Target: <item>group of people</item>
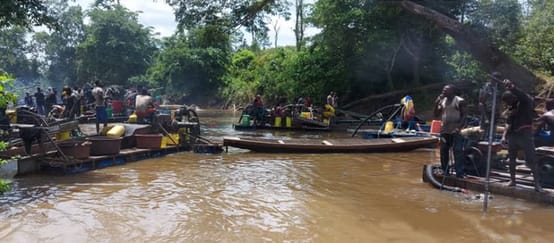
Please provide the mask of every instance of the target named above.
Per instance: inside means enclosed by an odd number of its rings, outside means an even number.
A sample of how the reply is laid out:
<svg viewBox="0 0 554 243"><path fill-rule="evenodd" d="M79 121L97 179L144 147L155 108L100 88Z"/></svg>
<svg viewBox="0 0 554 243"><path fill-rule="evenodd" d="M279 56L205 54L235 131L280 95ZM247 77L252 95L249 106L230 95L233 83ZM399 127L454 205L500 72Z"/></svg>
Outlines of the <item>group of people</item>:
<svg viewBox="0 0 554 243"><path fill-rule="evenodd" d="M539 166L535 154L535 150L533 124L535 118L534 99L529 95L514 85L514 83L507 79L502 79L500 73L496 72L491 75L489 83L481 93L481 97L479 101L482 112L482 123L484 128L492 122L494 123L491 116L485 114L488 107L484 94L492 94L489 88L496 84L500 84L504 86L505 90L501 96L501 98L506 108L506 126L502 135L501 143L508 145L508 153L510 180L508 186L516 186L516 156L521 149L524 153L527 166L531 169L534 177L535 190L541 192L543 191L540 181ZM441 117L442 124L440 134L440 157L442 169L447 176L449 172L450 149L453 149L454 166L457 177L465 178L464 165L465 159L464 153L465 139L460 133L466 124L465 100L456 94L456 87L453 85L446 85L441 93L435 100L434 114ZM550 117L546 118L544 115L538 119L546 122ZM496 129L490 132L496 133ZM551 108L554 108L554 101L553 103ZM554 116L552 116L552 120L554 123ZM554 110L551 114L554 115Z"/></svg>
<svg viewBox="0 0 554 243"><path fill-rule="evenodd" d="M48 115L49 112L53 112L57 116L61 118L68 118L72 119L81 114L81 107L84 103L83 97L84 97L82 89L78 87L71 88L68 85L63 87L61 96L62 106L58 105L57 88L48 88L46 95L40 87L38 87L32 96L28 91L25 95L24 100L26 106L35 108L37 113L43 115Z"/></svg>
<svg viewBox="0 0 554 243"><path fill-rule="evenodd" d="M46 95L39 86L32 96L28 91L24 98L25 105L29 107L34 107L37 113L43 115L51 115L57 118L62 118L73 119L80 116L82 112L87 107L94 109L96 114L96 127L99 132L101 123L107 126L108 120L108 115L107 108L112 98L110 90L105 88L102 82L96 81L93 86L87 84L82 88L75 86L73 89L68 86L64 86L60 97L61 103L58 102L57 92L56 88L48 88ZM132 108L140 121L152 121L156 109L154 109L156 102L146 88L141 88L134 92L129 92L126 96L128 107Z"/></svg>
<svg viewBox="0 0 554 243"><path fill-rule="evenodd" d="M126 97L129 103L131 98L134 102L133 106L135 115L137 116L137 120L141 122L152 123L156 112L154 99L145 87L141 87L136 95L128 96ZM107 103L106 100L108 92L104 88L103 84L99 81L95 81L95 87L92 91L92 96L94 97L94 101L96 116L96 129L98 134L100 131L100 124L103 123L103 126L106 127L108 122L108 116L106 108Z"/></svg>
<svg viewBox="0 0 554 243"><path fill-rule="evenodd" d="M275 104L270 111L265 107L261 95L257 94L254 98L249 106L246 107L244 112L249 115L254 121L253 125L263 125L268 122L267 117L284 117L288 112L292 114L293 113L310 112L311 114L315 111L312 106L312 101L310 97L297 96L292 104L287 103L287 99L285 97L275 96ZM331 91L326 100L326 103L322 112L324 114L324 118L328 118L329 114L334 114L334 109L337 105L338 98L335 92ZM287 110L287 106L291 106L292 110Z"/></svg>

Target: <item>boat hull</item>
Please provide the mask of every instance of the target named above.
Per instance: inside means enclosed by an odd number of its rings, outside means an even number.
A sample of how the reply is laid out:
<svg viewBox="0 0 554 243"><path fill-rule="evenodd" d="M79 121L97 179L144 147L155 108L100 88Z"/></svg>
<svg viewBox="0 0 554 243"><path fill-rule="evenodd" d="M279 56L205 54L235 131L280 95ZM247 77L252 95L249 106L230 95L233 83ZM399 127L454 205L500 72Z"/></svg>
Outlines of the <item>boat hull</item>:
<svg viewBox="0 0 554 243"><path fill-rule="evenodd" d="M318 139L292 139L286 140L225 137L222 145L245 149L257 152L278 153L373 153L396 152L404 152L429 146L438 143L438 139L433 137L423 138L400 138L378 139L371 140L354 138L348 139L328 139L324 140Z"/></svg>
<svg viewBox="0 0 554 243"><path fill-rule="evenodd" d="M515 187L506 186L509 179L509 174L506 172L496 171L492 170L491 173L489 187L489 192L494 195L501 195L539 203L554 204L554 190L545 188L543 193L535 191L532 182L532 178L530 179L524 176L518 175L518 185ZM458 178L454 176L449 176L445 177L441 174L436 173L432 173L434 167L438 167L438 165L433 164L429 164L423 166L423 173L422 177L423 181L428 183L436 187L447 190L464 191L485 192L486 184L486 178L474 176L467 176L463 178ZM441 183L440 188L435 184Z"/></svg>

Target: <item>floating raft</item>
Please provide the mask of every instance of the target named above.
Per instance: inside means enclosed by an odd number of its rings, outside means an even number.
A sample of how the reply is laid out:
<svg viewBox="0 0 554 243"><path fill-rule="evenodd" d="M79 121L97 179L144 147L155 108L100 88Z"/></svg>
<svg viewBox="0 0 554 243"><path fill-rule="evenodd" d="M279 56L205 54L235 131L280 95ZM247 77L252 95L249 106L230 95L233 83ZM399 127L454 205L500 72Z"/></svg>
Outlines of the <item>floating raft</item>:
<svg viewBox="0 0 554 243"><path fill-rule="evenodd" d="M68 174L79 173L97 169L139 161L152 158L156 158L183 151L190 150L196 153L218 153L222 152L222 148L220 144L196 144L189 147L168 146L164 148L148 149L131 148L125 149L121 149L120 153L113 155L91 156L86 159L73 159L69 162L64 161L59 158L52 157L43 157L35 160L39 163L40 171L57 174Z"/></svg>
<svg viewBox="0 0 554 243"><path fill-rule="evenodd" d="M228 146L240 148L258 152L281 153L369 153L392 152L403 152L438 144L438 139L433 137L399 138L394 138L372 139L373 140L355 138L337 139L286 139L288 140L274 139L242 138L233 137L224 137L223 142L223 146Z"/></svg>
<svg viewBox="0 0 554 243"><path fill-rule="evenodd" d="M501 195L514 198L523 199L529 201L548 204L554 204L554 189L544 188L544 192L538 192L534 190L533 179L528 170L522 169L516 174L517 185L513 187L506 186L509 181L509 174L508 172L492 170L490 176L489 192L494 195ZM470 190L470 191L485 192L486 178L474 176L467 176L464 178L458 178L454 176L444 176L436 172L434 168L438 168L439 165L429 164L423 166L423 181L431 184L438 188L437 183L444 183L444 188L449 187L449 189Z"/></svg>

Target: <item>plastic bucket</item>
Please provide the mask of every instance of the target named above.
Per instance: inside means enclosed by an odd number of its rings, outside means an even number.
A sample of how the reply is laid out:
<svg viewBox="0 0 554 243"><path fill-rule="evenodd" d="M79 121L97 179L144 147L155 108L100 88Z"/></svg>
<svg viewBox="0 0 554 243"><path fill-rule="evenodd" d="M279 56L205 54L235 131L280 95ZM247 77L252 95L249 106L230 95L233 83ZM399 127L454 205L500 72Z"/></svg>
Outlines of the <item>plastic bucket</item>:
<svg viewBox="0 0 554 243"><path fill-rule="evenodd" d="M106 108L107 115L108 117L112 117L113 114L112 113L113 109L112 111L112 108Z"/></svg>
<svg viewBox="0 0 554 243"><path fill-rule="evenodd" d="M440 120L434 120L431 122L430 133L435 134L439 134L441 129L442 123Z"/></svg>
<svg viewBox="0 0 554 243"><path fill-rule="evenodd" d="M95 156L108 155L112 155L119 154L121 147L121 142L122 138L118 138L102 136L93 136L95 137L90 137L88 138L91 143L90 151L90 155Z"/></svg>
<svg viewBox="0 0 554 243"><path fill-rule="evenodd" d="M56 136L55 135L57 141L61 141L66 140L70 138L70 131L65 131L63 132L57 133Z"/></svg>
<svg viewBox="0 0 554 243"><path fill-rule="evenodd" d="M281 127L282 123L282 118L280 117L275 117L274 126L277 127Z"/></svg>
<svg viewBox="0 0 554 243"><path fill-rule="evenodd" d="M244 126L250 126L250 115L242 115L241 120L241 125Z"/></svg>
<svg viewBox="0 0 554 243"><path fill-rule="evenodd" d="M112 107L113 113L122 113L123 109L123 102L120 100L112 100Z"/></svg>
<svg viewBox="0 0 554 243"><path fill-rule="evenodd" d="M136 142L137 142L136 146L137 148L146 149L153 149L160 148L162 144L163 136L160 134L135 134Z"/></svg>
<svg viewBox="0 0 554 243"><path fill-rule="evenodd" d="M91 144L90 142L74 141L66 141L68 142L59 143L58 145L59 147L66 156L68 156L72 157L76 159L85 159L89 158L90 154L90 150Z"/></svg>

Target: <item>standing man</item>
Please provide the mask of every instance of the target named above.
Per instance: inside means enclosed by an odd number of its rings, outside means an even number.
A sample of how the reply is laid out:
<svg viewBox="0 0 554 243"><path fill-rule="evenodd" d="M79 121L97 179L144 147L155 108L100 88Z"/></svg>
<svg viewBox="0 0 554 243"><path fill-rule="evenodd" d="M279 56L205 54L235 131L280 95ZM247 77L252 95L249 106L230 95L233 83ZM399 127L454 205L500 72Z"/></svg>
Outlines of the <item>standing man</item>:
<svg viewBox="0 0 554 243"><path fill-rule="evenodd" d="M507 126L501 140L503 144L508 144L508 152L510 179L508 186L516 186L516 159L518 150L523 150L525 154L526 165L531 169L534 177L535 190L539 192L543 192L538 171L539 167L535 154L535 149L533 137L533 120L535 115L533 98L518 88L509 80L507 79L501 82L505 85L506 90L502 95L502 99L508 108Z"/></svg>
<svg viewBox="0 0 554 243"><path fill-rule="evenodd" d="M100 132L100 130L99 125L101 121L104 125L105 128L107 126L108 118L104 98L104 92L102 83L100 81L96 81L95 83L95 87L92 91L92 95L93 95L95 101L96 119L96 128L98 135Z"/></svg>
<svg viewBox="0 0 554 243"><path fill-rule="evenodd" d="M443 169L445 175L449 175L449 152L451 148L453 149L455 164L456 177L461 178L465 177L464 168L464 145L465 141L460 132L465 125L466 116L464 110L464 99L455 94L455 86L450 84L445 86L444 87L442 92L435 102L434 113L436 117L441 117L442 123L440 133L440 156L442 171Z"/></svg>
<svg viewBox="0 0 554 243"><path fill-rule="evenodd" d="M52 110L53 106L57 104L56 90L54 88L50 87L48 90L48 95L46 96L45 103L45 113L49 113Z"/></svg>
<svg viewBox="0 0 554 243"><path fill-rule="evenodd" d="M493 122L494 127L493 131L493 135L496 134L496 126L495 121L491 121L491 113L493 100L494 86L493 87L494 81L490 79L479 91L479 101L480 123L480 129L484 131L483 136L484 140L489 138L490 123ZM496 79L500 80L500 72L493 72L491 75L491 79ZM495 113L495 117L497 118L500 116L496 110Z"/></svg>
<svg viewBox="0 0 554 243"><path fill-rule="evenodd" d="M37 87L37 92L34 94L37 111L38 114L43 115L45 114L45 97L40 87Z"/></svg>
<svg viewBox="0 0 554 243"><path fill-rule="evenodd" d="M333 106L333 108L335 103L334 99L334 95L335 97L334 91L330 91L329 95L327 97L327 105Z"/></svg>
<svg viewBox="0 0 554 243"><path fill-rule="evenodd" d="M26 92L25 99L24 97L25 105L30 107L34 107L33 97L29 94L31 93Z"/></svg>
<svg viewBox="0 0 554 243"><path fill-rule="evenodd" d="M72 94L74 97L75 103L74 110L74 114L78 117L80 117L81 116L81 112L83 99L83 94L81 88L80 88L77 86L75 86L73 90Z"/></svg>

